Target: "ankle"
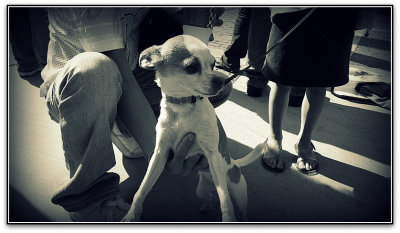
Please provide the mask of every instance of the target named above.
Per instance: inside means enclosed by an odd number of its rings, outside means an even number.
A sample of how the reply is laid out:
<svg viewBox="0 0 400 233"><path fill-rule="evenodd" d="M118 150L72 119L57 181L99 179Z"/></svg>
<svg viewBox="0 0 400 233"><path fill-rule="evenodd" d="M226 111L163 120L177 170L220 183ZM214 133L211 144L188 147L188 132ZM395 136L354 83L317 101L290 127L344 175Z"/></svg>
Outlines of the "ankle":
<svg viewBox="0 0 400 233"><path fill-rule="evenodd" d="M278 139L274 137L270 136L267 139L266 144L267 142L268 147L269 147L274 150L277 151L281 151L282 149L282 138Z"/></svg>
<svg viewBox="0 0 400 233"><path fill-rule="evenodd" d="M311 140L305 141L303 141L299 140L297 144L298 150L301 152L305 152L309 151L313 149L313 146Z"/></svg>

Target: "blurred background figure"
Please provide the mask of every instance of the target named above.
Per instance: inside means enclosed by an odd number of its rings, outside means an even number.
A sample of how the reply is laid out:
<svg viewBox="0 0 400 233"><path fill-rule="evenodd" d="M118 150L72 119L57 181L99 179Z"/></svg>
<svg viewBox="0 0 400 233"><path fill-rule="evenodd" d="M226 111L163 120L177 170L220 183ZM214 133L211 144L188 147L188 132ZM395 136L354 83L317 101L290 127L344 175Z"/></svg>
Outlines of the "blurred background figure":
<svg viewBox="0 0 400 233"><path fill-rule="evenodd" d="M9 37L12 51L17 64L17 69L20 77L28 77L39 73L47 63L47 49L49 41L49 35L47 11L47 8L31 8L13 7L9 9Z"/></svg>
<svg viewBox="0 0 400 233"><path fill-rule="evenodd" d="M248 55L248 63L251 67L244 73L249 79L247 85L247 94L253 97L257 97L261 96L263 90L268 82L267 78L262 75L261 71L265 58L265 54L271 27L270 14L270 9L265 7L245 8L240 8L235 22L231 43L225 50L223 55L219 58L216 67L232 73L237 73L240 68L240 59Z"/></svg>

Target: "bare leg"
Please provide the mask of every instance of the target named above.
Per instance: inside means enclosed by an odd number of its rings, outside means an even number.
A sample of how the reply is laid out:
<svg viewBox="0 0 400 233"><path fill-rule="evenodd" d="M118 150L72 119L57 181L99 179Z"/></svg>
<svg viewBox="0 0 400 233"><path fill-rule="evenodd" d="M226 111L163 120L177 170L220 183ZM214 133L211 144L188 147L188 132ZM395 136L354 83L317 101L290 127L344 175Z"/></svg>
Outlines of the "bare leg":
<svg viewBox="0 0 400 233"><path fill-rule="evenodd" d="M281 155L282 149L281 143L282 141L282 124L288 107L289 95L291 87L289 86L278 84L271 82L271 89L269 97L269 121L270 125L269 134L266 147L266 150L264 150L263 155L264 163L268 166L272 168L283 168L283 161L282 157L276 155Z"/></svg>
<svg viewBox="0 0 400 233"><path fill-rule="evenodd" d="M212 153L206 156L209 162L210 170L219 198L222 215L222 221L227 222L235 222L236 220L234 212L234 208L232 203L228 189L227 182L226 168L224 169L226 162L218 152L210 152Z"/></svg>
<svg viewBox="0 0 400 233"><path fill-rule="evenodd" d="M248 221L247 216L247 203L248 199L247 192L247 184L245 179L243 175L241 174L240 173L240 178L238 182L237 183L233 182L232 181L228 182L228 186L232 199L236 205L239 211L238 216L240 221L244 221L244 222Z"/></svg>
<svg viewBox="0 0 400 233"><path fill-rule="evenodd" d="M307 88L305 97L302 104L301 115L301 126L300 131L298 137L298 149L300 152L304 151L308 151L312 150L311 142L311 138L321 113L323 106L326 92L326 88L322 87L323 88L318 87L316 88ZM317 165L317 161L313 159L313 160L304 161L304 167L308 170L313 169ZM298 165L302 168L303 168L303 165Z"/></svg>

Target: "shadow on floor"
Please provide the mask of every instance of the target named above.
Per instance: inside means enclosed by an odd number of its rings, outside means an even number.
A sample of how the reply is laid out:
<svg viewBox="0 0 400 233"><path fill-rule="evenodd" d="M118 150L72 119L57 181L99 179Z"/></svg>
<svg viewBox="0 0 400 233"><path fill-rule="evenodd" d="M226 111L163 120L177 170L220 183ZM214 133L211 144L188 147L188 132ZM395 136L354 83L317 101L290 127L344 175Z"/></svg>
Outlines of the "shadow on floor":
<svg viewBox="0 0 400 233"><path fill-rule="evenodd" d="M296 160L296 156L284 150L284 156L287 166L285 172L278 174L271 173L264 169L259 160L248 166L241 168L248 184L248 218L250 222L389 222L391 217L390 206L390 181L380 176L362 169L327 158L317 152L316 156L320 163L320 175L311 178L299 173L293 166ZM214 209L207 213L201 213L199 209L201 204L195 193L198 179L196 174L192 173L188 176L176 176L165 170L145 200L142 218L145 222L213 222L220 221L219 199L215 194L213 198ZM121 184L121 194L127 200L131 200L141 181L147 165L146 159L124 159L123 164L130 177ZM229 139L229 151L237 158L249 153L252 149L236 141ZM344 186L351 191L339 189Z"/></svg>
<svg viewBox="0 0 400 233"><path fill-rule="evenodd" d="M50 222L50 219L49 219L42 213L31 204L23 195L10 185L9 186L9 221L12 222Z"/></svg>
<svg viewBox="0 0 400 233"><path fill-rule="evenodd" d="M333 145L339 148L359 154L387 165L391 165L391 115L333 103L326 97L325 105L313 137L314 140ZM268 114L268 102L269 88L266 88L261 98L253 98L240 91L233 89L229 100L245 108L258 114L265 122L269 123ZM300 108L293 107L289 107L283 123L283 130L291 133L297 135L300 127Z"/></svg>
<svg viewBox="0 0 400 233"><path fill-rule="evenodd" d="M41 76L40 72L35 74L35 75L30 76L26 77L20 77L17 72L15 72L16 76L11 78L20 78L26 81L33 86L40 88L40 86L43 82L43 80ZM9 69L12 69L12 67L11 65Z"/></svg>
<svg viewBox="0 0 400 233"><path fill-rule="evenodd" d="M192 173L187 176L181 176L175 175L167 170L164 170L157 182L146 198L144 204L144 208L142 216L142 221L147 222L191 222L195 221L202 222L213 222L220 221L221 215L218 207L219 205L217 196L212 200L216 208L205 213L199 211L201 204L200 199L196 196L195 192L198 180L197 174ZM129 202L131 202L133 197L141 182L145 173L148 164L144 158L136 159L130 159L124 158L123 163L124 167L129 175L129 178L121 183L121 194L123 198Z"/></svg>

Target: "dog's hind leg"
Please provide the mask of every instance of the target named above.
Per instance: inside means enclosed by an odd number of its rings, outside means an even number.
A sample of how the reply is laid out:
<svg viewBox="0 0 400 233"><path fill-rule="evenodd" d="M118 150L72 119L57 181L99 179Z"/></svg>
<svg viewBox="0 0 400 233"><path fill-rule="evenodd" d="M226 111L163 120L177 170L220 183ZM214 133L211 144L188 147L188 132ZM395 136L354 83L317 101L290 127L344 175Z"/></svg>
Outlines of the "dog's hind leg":
<svg viewBox="0 0 400 233"><path fill-rule="evenodd" d="M240 168L235 165L233 165L228 171L227 178L228 176L228 186L229 192L234 203L239 211L239 220L242 221L246 222L247 220L247 203L248 199L247 194L247 184L245 179L240 170Z"/></svg>
<svg viewBox="0 0 400 233"><path fill-rule="evenodd" d="M199 182L196 190L196 194L202 201L203 202L201 208L200 206L200 211L202 212L206 212L211 209L212 209L212 203L211 205L212 197L212 192L215 191L215 187L209 170L202 170L198 171L199 178Z"/></svg>
<svg viewBox="0 0 400 233"><path fill-rule="evenodd" d="M233 206L228 189L227 184L227 166L226 162L222 157L220 153L216 152L210 152L212 153L206 156L209 161L210 170L217 192L219 197L221 210L222 214L222 221L227 222L235 222L236 220Z"/></svg>
<svg viewBox="0 0 400 233"><path fill-rule="evenodd" d="M143 203L147 195L150 191L158 179L165 167L169 154L170 148L165 146L170 144L157 141L157 143L153 154L150 160L148 168L141 184L138 190L135 194L133 199L132 204L128 212L122 221L128 222L133 221L140 221L140 217L142 213L143 207Z"/></svg>

